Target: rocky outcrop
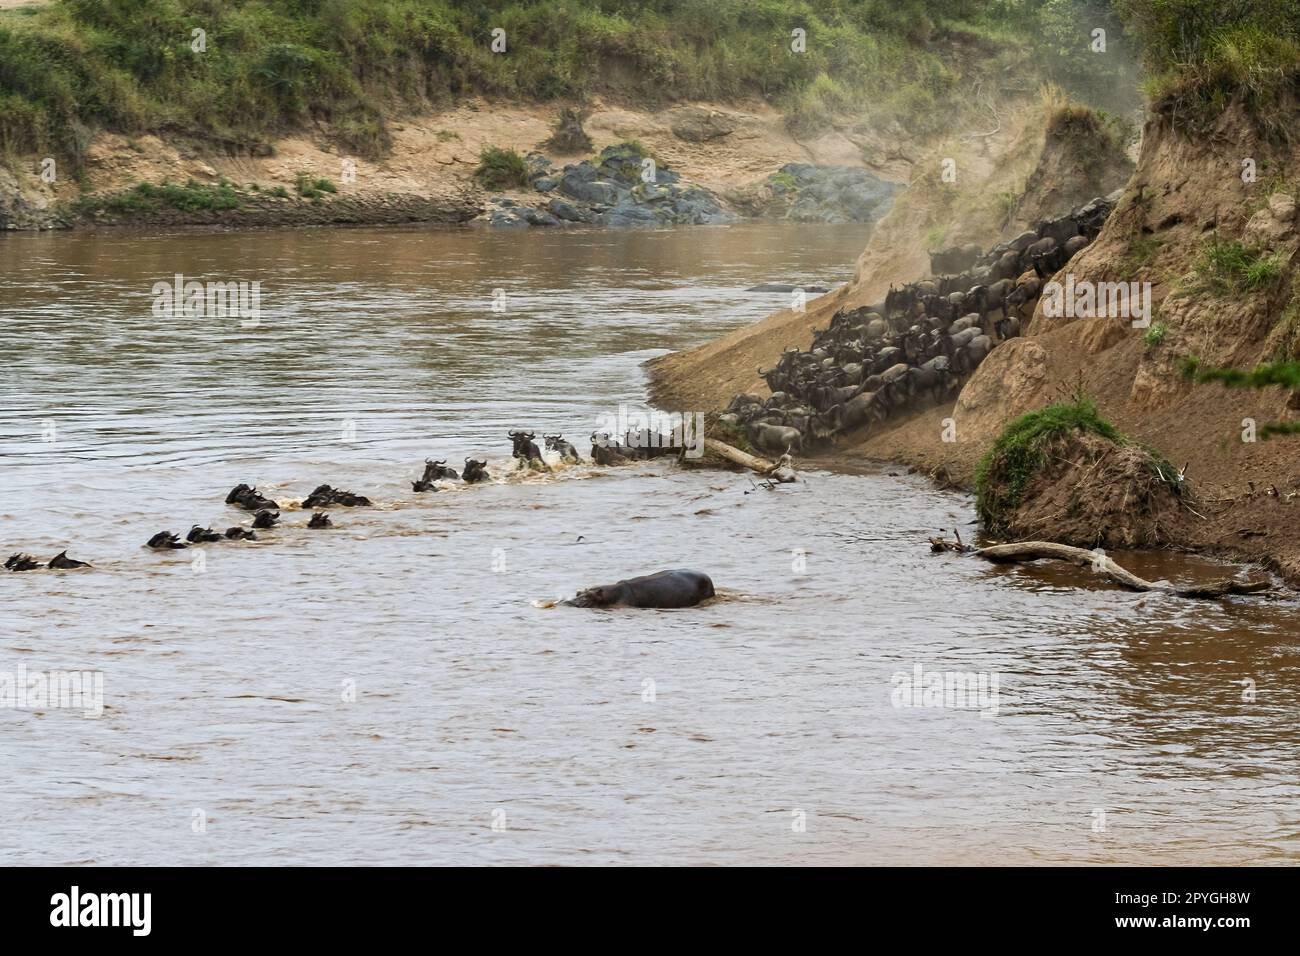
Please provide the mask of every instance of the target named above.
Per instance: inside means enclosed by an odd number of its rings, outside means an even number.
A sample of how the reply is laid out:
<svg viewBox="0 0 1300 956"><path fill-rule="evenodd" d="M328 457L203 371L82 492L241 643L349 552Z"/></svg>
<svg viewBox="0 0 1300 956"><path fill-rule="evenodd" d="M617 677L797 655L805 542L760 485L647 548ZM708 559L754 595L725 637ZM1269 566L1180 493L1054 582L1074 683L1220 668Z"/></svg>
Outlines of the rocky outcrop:
<svg viewBox="0 0 1300 956"><path fill-rule="evenodd" d="M679 174L664 167L635 144L619 144L605 148L594 160L585 160L557 169L545 156L532 152L526 159L530 185L542 198L531 204L515 197L495 196L482 221L497 227L554 226L564 224L586 224L616 227L724 223L738 218L724 208L716 195L700 186L683 182Z"/></svg>
<svg viewBox="0 0 1300 956"><path fill-rule="evenodd" d="M0 165L0 230L45 230L69 227L69 222L59 207L54 193L36 177L19 173Z"/></svg>
<svg viewBox="0 0 1300 956"><path fill-rule="evenodd" d="M878 178L868 170L857 167L788 163L762 181L736 191L728 198L748 216L761 219L828 223L875 222L887 212L900 185Z"/></svg>

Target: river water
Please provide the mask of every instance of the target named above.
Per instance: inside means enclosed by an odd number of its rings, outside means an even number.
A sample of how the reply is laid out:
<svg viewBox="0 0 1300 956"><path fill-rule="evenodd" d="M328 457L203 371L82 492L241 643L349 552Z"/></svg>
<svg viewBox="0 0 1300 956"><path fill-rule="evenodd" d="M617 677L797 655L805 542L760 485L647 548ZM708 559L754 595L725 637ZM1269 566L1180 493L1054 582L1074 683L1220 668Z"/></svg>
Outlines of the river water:
<svg viewBox="0 0 1300 956"><path fill-rule="evenodd" d="M767 491L742 474L680 471L664 463L506 479L509 428L562 431L580 447L600 418L644 397L644 359L704 341L787 303L787 296L742 291L758 281L830 284L850 274L864 227L741 226L642 232L351 230L157 235L93 234L0 237L0 545L47 558L66 547L93 571L0 573L0 675L73 669L103 674L103 716L33 702L0 708L0 841L7 863L444 863L1276 863L1300 857L1300 653L1293 601L1250 598L1208 603L1074 586L1076 575L1043 566L1000 569L928 551L925 538L943 527L973 532L970 501L887 467L855 474L810 468L803 483ZM296 509L260 541L157 554L141 547L155 531L247 522L223 497L243 481L287 504L324 481L372 496L375 509L333 509L336 529L309 532ZM668 567L710 572L722 595L708 606L673 612L545 607L582 586ZM259 322L156 316L151 288L178 274L202 280L262 282ZM499 482L417 496L408 487L426 456L461 460L487 456ZM895 706L915 671L980 675L986 696L945 706ZM1141 554L1126 560L1149 578L1216 574L1206 562Z"/></svg>

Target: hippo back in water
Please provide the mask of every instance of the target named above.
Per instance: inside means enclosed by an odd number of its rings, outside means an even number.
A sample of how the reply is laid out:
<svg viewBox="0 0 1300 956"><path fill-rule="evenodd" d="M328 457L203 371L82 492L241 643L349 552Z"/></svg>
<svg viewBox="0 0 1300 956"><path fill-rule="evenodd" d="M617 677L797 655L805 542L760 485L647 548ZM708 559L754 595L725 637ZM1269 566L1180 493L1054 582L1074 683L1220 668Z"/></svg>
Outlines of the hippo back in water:
<svg viewBox="0 0 1300 956"><path fill-rule="evenodd" d="M573 599L563 602L565 605L579 607L607 607L676 608L691 607L715 595L714 586L708 575L692 570L678 569L622 580L614 584L594 587L582 590Z"/></svg>

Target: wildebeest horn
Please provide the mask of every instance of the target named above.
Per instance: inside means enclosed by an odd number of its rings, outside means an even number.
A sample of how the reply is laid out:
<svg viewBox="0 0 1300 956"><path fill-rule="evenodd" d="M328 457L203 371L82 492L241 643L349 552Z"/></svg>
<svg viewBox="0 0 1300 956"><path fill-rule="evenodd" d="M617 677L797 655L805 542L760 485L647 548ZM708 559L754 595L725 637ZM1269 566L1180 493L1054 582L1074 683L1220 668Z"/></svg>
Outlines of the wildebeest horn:
<svg viewBox="0 0 1300 956"><path fill-rule="evenodd" d="M441 460L436 460L432 463L438 465L445 465L446 461L445 459Z"/></svg>
<svg viewBox="0 0 1300 956"><path fill-rule="evenodd" d="M529 432L524 436L529 440L531 440L535 438L535 433L533 432Z"/></svg>
<svg viewBox="0 0 1300 956"><path fill-rule="evenodd" d="M516 430L512 430L508 432L508 437L515 438L519 434Z"/></svg>

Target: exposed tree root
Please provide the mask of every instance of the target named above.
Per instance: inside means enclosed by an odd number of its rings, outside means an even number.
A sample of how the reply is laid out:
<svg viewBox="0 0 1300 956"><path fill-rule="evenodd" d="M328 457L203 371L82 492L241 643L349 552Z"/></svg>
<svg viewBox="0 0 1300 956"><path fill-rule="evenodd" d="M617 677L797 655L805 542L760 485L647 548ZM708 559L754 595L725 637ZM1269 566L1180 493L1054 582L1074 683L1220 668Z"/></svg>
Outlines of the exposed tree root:
<svg viewBox="0 0 1300 956"><path fill-rule="evenodd" d="M1156 591L1188 598L1211 599L1230 594L1250 594L1273 589L1273 580L1262 575L1242 580L1229 578L1186 587L1150 582L1123 568L1102 552L1045 541L1029 541L1004 544L977 549L941 538L930 540L932 550L937 552L950 551L972 555L994 563L1006 563L1049 559L1062 560L1090 569L1126 589L1144 592Z"/></svg>

